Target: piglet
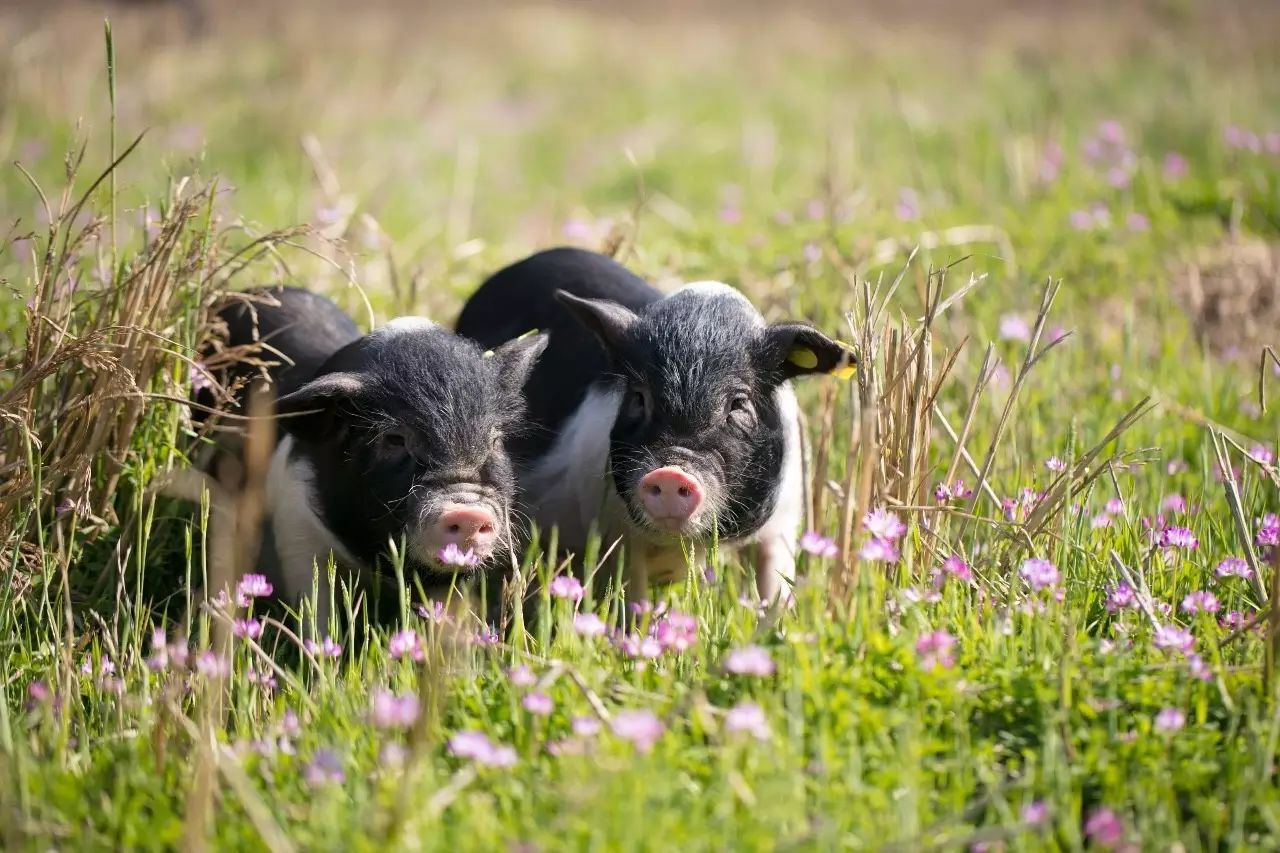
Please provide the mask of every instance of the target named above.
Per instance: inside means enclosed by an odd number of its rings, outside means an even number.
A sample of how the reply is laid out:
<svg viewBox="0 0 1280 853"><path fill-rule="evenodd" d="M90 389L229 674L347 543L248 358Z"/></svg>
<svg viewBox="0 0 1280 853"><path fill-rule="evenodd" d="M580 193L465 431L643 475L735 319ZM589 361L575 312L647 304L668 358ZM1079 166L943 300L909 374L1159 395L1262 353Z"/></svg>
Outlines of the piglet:
<svg viewBox="0 0 1280 853"><path fill-rule="evenodd" d="M252 325L239 313L251 309L235 304L223 309L232 347L260 339L282 362L267 372L282 393L276 405L281 436L267 474L265 531L258 570L266 572L287 601L305 598L320 567L317 619L324 623L329 594L325 569L331 554L341 577L354 576L367 587L392 577L392 548L402 549L406 580L420 583L427 595L447 593L456 576L471 577L509 552L515 478L503 439L522 424L523 401L521 387L547 343L545 336L531 334L488 351L423 318L402 317L363 337L333 303L307 291L273 289L276 305L252 303Z"/></svg>
<svg viewBox="0 0 1280 853"><path fill-rule="evenodd" d="M790 379L813 374L850 374L857 364L851 349L806 324L767 324L745 296L718 281L692 283L666 296L607 256L563 247L541 252L493 274L470 299L459 317L457 332L492 347L533 326L550 333L550 345L525 386L531 428L509 445L518 466L522 499L534 520L545 528L556 527L565 549L580 554L594 530L607 547L620 540L626 551L624 581L630 601L646 597L650 583L679 580L688 569L687 545L704 551L713 539L727 547L757 545L755 584L762 601L788 594L795 575L795 549L803 519L804 481L799 414Z"/></svg>

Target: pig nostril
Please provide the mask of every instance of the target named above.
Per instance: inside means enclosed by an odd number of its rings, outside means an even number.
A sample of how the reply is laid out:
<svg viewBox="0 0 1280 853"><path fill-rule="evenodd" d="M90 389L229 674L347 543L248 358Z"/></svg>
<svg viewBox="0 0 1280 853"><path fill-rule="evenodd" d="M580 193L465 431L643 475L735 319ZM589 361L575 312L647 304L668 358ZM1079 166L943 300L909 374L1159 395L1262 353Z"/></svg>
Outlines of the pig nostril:
<svg viewBox="0 0 1280 853"><path fill-rule="evenodd" d="M687 498L690 496L690 491L688 487L683 486L678 489L678 493L680 497Z"/></svg>
<svg viewBox="0 0 1280 853"><path fill-rule="evenodd" d="M460 532L460 526L457 524L453 524L448 526L447 531L452 534L456 534Z"/></svg>
<svg viewBox="0 0 1280 853"><path fill-rule="evenodd" d="M480 534L489 534L493 533L493 526L489 524L483 524L479 529Z"/></svg>
<svg viewBox="0 0 1280 853"><path fill-rule="evenodd" d="M643 487L646 493L652 496L661 496L661 488L655 484L650 484Z"/></svg>

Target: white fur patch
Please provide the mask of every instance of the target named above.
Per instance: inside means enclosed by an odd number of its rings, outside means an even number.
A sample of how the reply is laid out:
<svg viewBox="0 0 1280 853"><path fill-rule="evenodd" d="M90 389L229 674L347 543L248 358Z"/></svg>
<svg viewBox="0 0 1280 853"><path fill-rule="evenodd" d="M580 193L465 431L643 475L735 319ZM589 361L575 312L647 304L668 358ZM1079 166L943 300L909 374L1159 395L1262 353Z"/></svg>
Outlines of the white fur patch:
<svg viewBox="0 0 1280 853"><path fill-rule="evenodd" d="M771 600L787 590L781 588L794 581L796 550L804 513L804 471L798 401L789 383L784 383L775 390L775 399L784 430L784 451L778 495L773 513L751 539L760 545L756 571L757 589L762 600Z"/></svg>
<svg viewBox="0 0 1280 853"><path fill-rule="evenodd" d="M669 294L666 298L671 298L679 295L684 296L692 296L705 299L731 299L739 303L757 322L757 326L765 326L764 321L757 308L739 291L726 283L710 280L706 280L687 283Z"/></svg>
<svg viewBox="0 0 1280 853"><path fill-rule="evenodd" d="M607 473L610 434L621 402L621 392L615 388L604 388L591 387L576 411L561 427L557 439L548 452L538 460L522 481L522 489L533 516L544 531L559 527L559 542L568 549L580 552L586 543L592 523L603 519L608 496L620 503L609 483Z"/></svg>
<svg viewBox="0 0 1280 853"><path fill-rule="evenodd" d="M275 450L268 475L266 497L280 570L283 596L292 604L297 604L311 593L313 576L318 565L319 585L319 608L327 609L329 597L327 566L331 552L337 565L355 569L361 564L346 550L313 509L314 502L313 473L307 463L288 458L294 441L291 436L285 436ZM327 621L327 614L318 613L321 626Z"/></svg>
<svg viewBox="0 0 1280 853"><path fill-rule="evenodd" d="M383 336L390 336L413 333L435 329L438 325L426 317L418 316L404 316L393 319L377 330L376 334Z"/></svg>

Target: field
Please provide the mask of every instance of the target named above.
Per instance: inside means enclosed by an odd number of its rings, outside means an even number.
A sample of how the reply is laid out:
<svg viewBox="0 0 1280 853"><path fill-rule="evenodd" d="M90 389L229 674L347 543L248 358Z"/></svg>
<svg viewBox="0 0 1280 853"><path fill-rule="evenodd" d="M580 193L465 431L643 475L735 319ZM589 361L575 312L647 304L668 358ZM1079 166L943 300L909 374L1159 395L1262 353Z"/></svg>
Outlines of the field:
<svg viewBox="0 0 1280 853"><path fill-rule="evenodd" d="M0 844L7 849L95 849L804 850L1280 849L1280 703L1277 699L1280 573L1280 420L1272 401L1280 374L1280 14L1266 3L976 4L483 4L421 12L414 3L281 2L215 9L199 37L162 6L111 9L111 37L89 4L16 5L0 13L0 343ZM298 638L288 617L259 630L251 613L201 606L193 590L246 571L217 501L181 472L198 447L185 405L207 308L221 290L288 280L334 295L366 329L408 312L451 323L467 294L486 274L536 248L563 243L606 249L662 287L709 277L736 284L771 318L804 318L858 346L864 358L855 380L813 379L798 387L815 471L795 608L760 610L738 562L722 559L661 591L634 637L618 634L620 603L597 577L581 599L543 595L538 620L486 625L405 596L400 624L368 625L359 612L332 637ZM556 573L532 551L519 564L525 580Z"/></svg>

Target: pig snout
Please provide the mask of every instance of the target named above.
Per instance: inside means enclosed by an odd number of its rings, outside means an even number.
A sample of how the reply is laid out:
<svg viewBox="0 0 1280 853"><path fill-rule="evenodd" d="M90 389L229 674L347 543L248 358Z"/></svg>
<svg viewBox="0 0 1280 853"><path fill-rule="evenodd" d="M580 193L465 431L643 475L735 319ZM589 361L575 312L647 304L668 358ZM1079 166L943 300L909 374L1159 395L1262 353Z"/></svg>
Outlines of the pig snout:
<svg viewBox="0 0 1280 853"><path fill-rule="evenodd" d="M493 512L483 506L475 505L447 504L427 531L428 548L431 553L437 553L452 545L465 554L472 554L477 558L483 559L492 553L497 542L499 522Z"/></svg>
<svg viewBox="0 0 1280 853"><path fill-rule="evenodd" d="M652 470L642 477L639 484L640 500L642 507L653 523L664 530L679 531L695 518L704 501L704 487L697 478L678 467L668 466Z"/></svg>

